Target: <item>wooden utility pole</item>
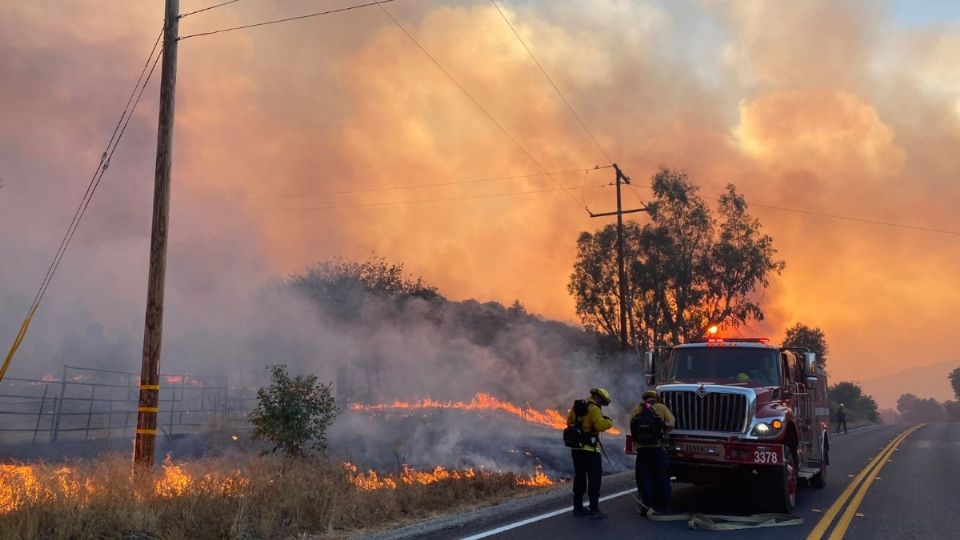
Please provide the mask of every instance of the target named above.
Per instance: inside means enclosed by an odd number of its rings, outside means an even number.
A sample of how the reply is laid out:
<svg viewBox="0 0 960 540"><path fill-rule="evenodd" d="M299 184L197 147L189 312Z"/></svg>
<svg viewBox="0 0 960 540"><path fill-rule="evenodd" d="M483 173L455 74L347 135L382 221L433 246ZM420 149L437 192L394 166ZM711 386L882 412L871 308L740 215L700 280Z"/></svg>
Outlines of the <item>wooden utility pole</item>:
<svg viewBox="0 0 960 540"><path fill-rule="evenodd" d="M630 346L627 328L627 314L629 307L627 284L625 268L623 233L623 214L647 211L647 207L627 210L622 210L621 183L630 184L630 179L621 170L616 163L612 165L616 172L616 178L615 182L616 188L617 208L616 212L596 213L590 212L590 217L597 217L617 215L617 253L619 296L619 319L621 351L626 352L630 350Z"/></svg>
<svg viewBox="0 0 960 540"><path fill-rule="evenodd" d="M158 131L155 176L155 184L145 327L134 457L135 464L149 466L154 464L159 398L159 369L162 335L163 308L168 229L173 140L179 15L179 0L166 0L163 38Z"/></svg>

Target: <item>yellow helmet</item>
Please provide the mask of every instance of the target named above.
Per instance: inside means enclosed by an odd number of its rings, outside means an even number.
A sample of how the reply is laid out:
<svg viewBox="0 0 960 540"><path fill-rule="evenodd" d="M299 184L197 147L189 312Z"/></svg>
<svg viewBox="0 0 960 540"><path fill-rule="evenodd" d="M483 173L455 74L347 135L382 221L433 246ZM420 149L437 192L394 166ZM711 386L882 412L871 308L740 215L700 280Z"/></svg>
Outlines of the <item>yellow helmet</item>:
<svg viewBox="0 0 960 540"><path fill-rule="evenodd" d="M642 399L645 401L649 399L658 399L659 397L656 390L651 389L646 391L642 393Z"/></svg>
<svg viewBox="0 0 960 540"><path fill-rule="evenodd" d="M611 401L610 393L606 389L602 388L592 388L590 391L591 395L597 398L599 404L603 406L609 405Z"/></svg>

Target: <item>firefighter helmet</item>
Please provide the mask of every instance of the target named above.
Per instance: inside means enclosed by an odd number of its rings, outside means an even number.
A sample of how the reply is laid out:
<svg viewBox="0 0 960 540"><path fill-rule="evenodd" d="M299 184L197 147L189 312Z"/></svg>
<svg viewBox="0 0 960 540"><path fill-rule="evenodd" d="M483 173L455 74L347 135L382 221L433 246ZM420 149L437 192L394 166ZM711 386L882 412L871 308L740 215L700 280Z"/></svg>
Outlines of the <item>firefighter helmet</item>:
<svg viewBox="0 0 960 540"><path fill-rule="evenodd" d="M590 391L591 395L597 398L599 404L603 406L610 405L611 399L609 392L603 388L592 388Z"/></svg>
<svg viewBox="0 0 960 540"><path fill-rule="evenodd" d="M658 395L656 391L651 389L651 390L644 391L642 395L642 399L645 401L649 399L658 399Z"/></svg>

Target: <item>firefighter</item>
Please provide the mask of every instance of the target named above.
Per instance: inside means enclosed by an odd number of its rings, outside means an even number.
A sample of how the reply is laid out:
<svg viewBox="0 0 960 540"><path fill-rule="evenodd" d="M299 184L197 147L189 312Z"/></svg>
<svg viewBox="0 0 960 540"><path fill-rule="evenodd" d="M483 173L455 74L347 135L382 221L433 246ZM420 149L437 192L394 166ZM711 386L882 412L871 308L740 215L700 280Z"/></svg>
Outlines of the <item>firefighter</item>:
<svg viewBox="0 0 960 540"><path fill-rule="evenodd" d="M574 504L573 515L579 517L588 515L592 519L605 519L608 515L599 509L599 494L601 485L602 469L601 453L602 449L598 434L611 428L614 421L601 413L602 407L610 404L611 400L609 392L603 388L592 388L587 403L587 412L583 417L581 429L588 436L581 447L571 449L575 475L573 485ZM567 417L568 425L576 424L577 416L572 408ZM589 498L589 511L583 507L583 497L586 492Z"/></svg>
<svg viewBox="0 0 960 540"><path fill-rule="evenodd" d="M847 433L847 426L845 408L844 404L840 403L836 414L837 424L837 432L838 436L840 434L841 424L845 435Z"/></svg>
<svg viewBox="0 0 960 540"><path fill-rule="evenodd" d="M667 440L666 434L675 426L676 419L667 406L659 402L657 391L650 389L642 394L642 402L631 411L631 431L636 439L646 441L634 445L636 452L636 465L635 470L637 486L643 505L660 513L668 513L672 511L670 504L671 487L668 469L668 459L665 448ZM644 436L643 431L652 432L652 435ZM651 417L656 422L650 422Z"/></svg>

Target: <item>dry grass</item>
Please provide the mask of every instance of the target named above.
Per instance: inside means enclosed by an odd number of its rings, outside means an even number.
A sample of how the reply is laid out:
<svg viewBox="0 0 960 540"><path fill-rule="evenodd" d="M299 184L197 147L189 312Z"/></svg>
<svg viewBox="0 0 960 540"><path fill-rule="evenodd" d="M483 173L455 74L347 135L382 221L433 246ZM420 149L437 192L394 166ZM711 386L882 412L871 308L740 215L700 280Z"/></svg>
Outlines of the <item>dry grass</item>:
<svg viewBox="0 0 960 540"><path fill-rule="evenodd" d="M0 538L31 538L74 539L98 538L163 539L226 538L290 538L306 532L345 537L364 529L377 528L441 512L491 503L536 488L522 487L514 475L479 472L456 479L447 477L430 484L396 482L396 488L362 489L357 486L357 476L342 464L320 459L294 461L258 456L207 459L175 464L167 463L146 474L135 475L129 459L115 456L94 460L73 462L66 465L38 463L0 466Z"/></svg>

